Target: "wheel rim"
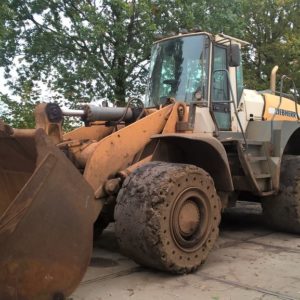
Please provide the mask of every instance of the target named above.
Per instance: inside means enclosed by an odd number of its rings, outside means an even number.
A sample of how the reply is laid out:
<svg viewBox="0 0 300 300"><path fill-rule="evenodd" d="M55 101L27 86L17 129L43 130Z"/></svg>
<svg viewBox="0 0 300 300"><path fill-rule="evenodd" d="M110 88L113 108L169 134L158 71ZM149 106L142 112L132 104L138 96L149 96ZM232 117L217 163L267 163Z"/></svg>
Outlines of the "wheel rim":
<svg viewBox="0 0 300 300"><path fill-rule="evenodd" d="M178 247L187 252L192 252L203 246L207 239L211 228L211 219L212 215L210 202L206 195L198 188L188 188L179 194L174 203L171 213L170 224L172 236L174 241Z"/></svg>

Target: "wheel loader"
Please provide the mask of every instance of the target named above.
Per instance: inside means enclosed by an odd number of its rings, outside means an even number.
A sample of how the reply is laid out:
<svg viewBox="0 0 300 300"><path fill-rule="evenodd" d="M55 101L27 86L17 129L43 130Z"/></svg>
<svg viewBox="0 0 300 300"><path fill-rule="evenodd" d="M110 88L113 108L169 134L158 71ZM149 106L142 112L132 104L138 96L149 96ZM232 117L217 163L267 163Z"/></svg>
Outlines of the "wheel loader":
<svg viewBox="0 0 300 300"><path fill-rule="evenodd" d="M54 103L41 104L35 109L36 129L14 129L0 122L0 300L64 299L74 291L85 273L91 256L93 241L110 222L115 222L115 233L122 251L141 265L177 274L193 272L203 264L218 237L222 209L234 205L238 198L262 202L266 220L277 229L300 233L300 129L297 96L284 93L284 86L290 78L282 75L279 92L275 89L277 66L272 69L270 90L260 92L243 88L243 77L240 50L247 42L223 34L215 35L204 32L189 32L163 38L154 43L151 57L148 87L145 100L131 98L125 107L105 107L87 104L75 110L63 108ZM70 116L83 120L85 125L67 133L62 131L63 120Z"/></svg>

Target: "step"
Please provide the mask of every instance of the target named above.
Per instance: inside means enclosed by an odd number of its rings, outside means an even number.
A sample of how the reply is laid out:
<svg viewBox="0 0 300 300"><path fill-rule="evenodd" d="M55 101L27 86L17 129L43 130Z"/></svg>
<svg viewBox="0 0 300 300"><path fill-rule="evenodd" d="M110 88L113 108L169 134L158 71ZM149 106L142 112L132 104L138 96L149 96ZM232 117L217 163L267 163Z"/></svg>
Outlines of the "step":
<svg viewBox="0 0 300 300"><path fill-rule="evenodd" d="M267 197L265 196L271 196L277 193L276 192L275 190L271 190L269 191L265 191L261 192L261 196Z"/></svg>
<svg viewBox="0 0 300 300"><path fill-rule="evenodd" d="M247 144L250 145L255 145L262 146L264 143L264 141L249 140L246 140ZM243 143L241 144L245 144L244 140L240 141Z"/></svg>
<svg viewBox="0 0 300 300"><path fill-rule="evenodd" d="M267 161L267 157L265 156L248 156L248 160L251 162L266 161Z"/></svg>
<svg viewBox="0 0 300 300"><path fill-rule="evenodd" d="M254 172L254 176L256 179L260 179L271 178L271 174L269 173L265 173L255 174Z"/></svg>

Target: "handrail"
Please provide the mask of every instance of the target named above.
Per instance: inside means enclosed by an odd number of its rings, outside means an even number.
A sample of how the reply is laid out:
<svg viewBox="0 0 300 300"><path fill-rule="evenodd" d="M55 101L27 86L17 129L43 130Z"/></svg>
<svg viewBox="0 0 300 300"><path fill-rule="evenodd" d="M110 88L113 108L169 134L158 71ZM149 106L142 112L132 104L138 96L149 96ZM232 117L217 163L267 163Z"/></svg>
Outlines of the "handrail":
<svg viewBox="0 0 300 300"><path fill-rule="evenodd" d="M243 137L246 148L246 149L248 148L248 144L245 135L245 133L242 126L240 119L238 115L235 98L234 95L231 82L229 75L229 71L226 69L216 69L218 70L214 70L213 73L220 72L225 72L225 73L227 77L227 81L229 85L230 92L232 99L231 101L215 101L213 102L223 103L233 104L234 110L235 115ZM210 101L212 102L214 101Z"/></svg>

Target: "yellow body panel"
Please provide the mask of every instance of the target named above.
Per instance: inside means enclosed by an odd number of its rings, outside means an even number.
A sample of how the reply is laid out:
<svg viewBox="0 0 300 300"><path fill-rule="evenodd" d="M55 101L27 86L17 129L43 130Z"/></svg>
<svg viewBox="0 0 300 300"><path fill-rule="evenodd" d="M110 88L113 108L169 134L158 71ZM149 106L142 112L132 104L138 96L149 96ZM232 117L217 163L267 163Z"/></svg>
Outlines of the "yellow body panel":
<svg viewBox="0 0 300 300"><path fill-rule="evenodd" d="M280 101L280 97L276 95L270 94L264 94L265 100L265 106L263 114L263 120L269 121L273 120L278 121L296 121L298 120L296 110L296 104L298 107L298 115L300 111L300 105L298 105L292 100L282 97L281 104Z"/></svg>
<svg viewBox="0 0 300 300"><path fill-rule="evenodd" d="M96 140L98 141L112 133L114 131L114 127L111 127L105 126L105 122L96 122L92 125L94 126L86 127L83 126L66 133L62 136L64 141L71 140Z"/></svg>
<svg viewBox="0 0 300 300"><path fill-rule="evenodd" d="M135 155L144 148L146 144L150 142L152 136L161 132L164 128L173 109L174 105L169 105L141 119L106 137L98 142L92 154L88 160L84 173L84 177L86 180L92 187L99 198L102 194L102 189L105 182L108 178L115 176L115 174L131 165Z"/></svg>

